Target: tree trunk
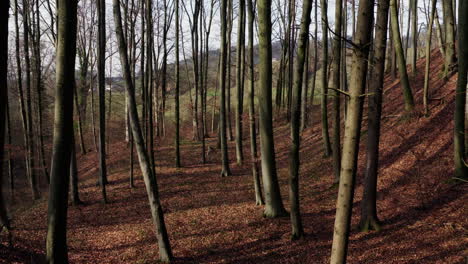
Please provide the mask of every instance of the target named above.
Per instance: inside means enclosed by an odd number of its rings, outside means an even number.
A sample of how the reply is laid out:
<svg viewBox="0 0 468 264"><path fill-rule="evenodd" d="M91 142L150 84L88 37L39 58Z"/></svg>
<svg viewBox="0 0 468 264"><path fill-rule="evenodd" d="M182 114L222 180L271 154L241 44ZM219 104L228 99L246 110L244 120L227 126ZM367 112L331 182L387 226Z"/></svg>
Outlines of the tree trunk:
<svg viewBox="0 0 468 264"><path fill-rule="evenodd" d="M289 186L290 214L292 226L292 239L300 239L304 234L300 213L299 190L299 175L300 159L299 155L300 145L300 126L302 85L305 60L307 53L308 38L309 28L311 20L310 16L312 7L312 0L305 0L303 3L303 9L301 23L301 27L298 42L297 56L294 77L294 84L292 92L291 125L291 135L292 143L290 148L289 159L290 181Z"/></svg>
<svg viewBox="0 0 468 264"><path fill-rule="evenodd" d="M456 66L455 41L455 26L453 8L452 1L448 0L444 0L446 1L442 1L443 11L444 16L445 36L445 59L444 78L448 78L451 73L455 70ZM462 14L465 15L467 14Z"/></svg>
<svg viewBox="0 0 468 264"><path fill-rule="evenodd" d="M82 203L79 197L78 178L77 159L76 159L75 138L74 131L72 131L71 150L70 170L69 175L70 173L70 188L71 194L70 196L72 205L77 205L82 204Z"/></svg>
<svg viewBox="0 0 468 264"><path fill-rule="evenodd" d="M7 214L6 205L4 198L2 185L3 181L3 169L4 161L3 163L4 153L5 125L6 110L8 99L8 82L7 78L8 66L8 36L9 28L8 24L9 20L9 11L10 5L9 0L0 2L0 34L2 37L0 40L0 223L1 229L6 228L9 234L10 246L11 242L10 221Z"/></svg>
<svg viewBox="0 0 468 264"><path fill-rule="evenodd" d="M327 71L328 65L328 28L327 5L327 0L321 0L322 29L322 32L326 32L322 36L322 69L321 84L322 88L321 105L322 134L322 138L324 146L324 156L328 158L331 154L331 148L328 125L328 112L327 108L328 102L328 69Z"/></svg>
<svg viewBox="0 0 468 264"><path fill-rule="evenodd" d="M360 0L357 25L357 30L353 41L357 47L353 51L353 65L349 90L349 102L345 125L343 149L343 153L336 210L333 238L331 257L331 263L336 264L346 263L347 249L352 208L354 192L354 186L357 167L357 160L358 156L363 104L365 98L361 95L365 93L366 77L368 66L368 58L372 31L374 2L373 0Z"/></svg>
<svg viewBox="0 0 468 264"><path fill-rule="evenodd" d="M380 130L380 125L382 106L383 83L385 75L385 60L387 37L389 6L389 0L379 0L378 5L375 37L374 46L374 54L372 63L373 67L373 73L369 78L369 91L372 95L368 99L368 132L366 150L367 151L363 198L361 204L361 217L360 226L362 231L373 230L380 231L380 223L377 216L376 203L377 182L379 154Z"/></svg>
<svg viewBox="0 0 468 264"><path fill-rule="evenodd" d="M177 168L181 168L180 153L180 109L179 96L180 90L180 76L179 53L179 36L180 32L179 25L180 20L179 15L179 0L176 0L175 3L175 60L175 91L175 124L176 128L175 135L175 165Z"/></svg>
<svg viewBox="0 0 468 264"><path fill-rule="evenodd" d="M254 185L256 205L263 205L264 203L261 187L260 178L258 170L258 166L256 130L255 109L255 90L254 51L254 28L255 12L254 7L253 0L247 0L248 26L249 37L248 38L248 48L249 54L248 58L249 60L248 64L249 68L248 69L250 78L249 87L249 116L250 138L251 157L252 167L252 173Z"/></svg>
<svg viewBox="0 0 468 264"><path fill-rule="evenodd" d="M424 82L423 95L423 99L424 111L426 115L427 115L429 111L428 105L428 101L429 79L429 74L431 59L431 48L432 34L434 21L435 17L437 0L432 0L431 3L430 20L429 22L427 36L425 54L426 59L425 68Z"/></svg>
<svg viewBox="0 0 468 264"><path fill-rule="evenodd" d="M399 26L398 14L397 9L396 0L390 0L391 22L391 27L394 45L397 58L398 69L400 76L400 80L403 93L405 108L406 111L412 111L414 107L414 102L412 93L406 68L406 62L405 57L403 51Z"/></svg>
<svg viewBox="0 0 468 264"><path fill-rule="evenodd" d="M265 0L258 0L257 4L258 10L259 40L259 87L260 91L258 99L259 101L259 113L260 135L263 185L265 193L266 207L265 205L264 216L271 218L287 215L281 197L279 185L277 177L274 142L272 118L272 58L271 35L271 1Z"/></svg>
<svg viewBox="0 0 468 264"><path fill-rule="evenodd" d="M229 43L226 41L227 37L227 4L226 2L232 0L221 0L221 8L220 12L221 26L221 44L220 51L221 61L220 68L219 84L221 92L220 101L220 137L222 160L222 168L221 175L222 177L231 175L229 165L227 137L226 133L227 125L227 118L230 118L226 113L226 81L231 82L229 77L226 78L226 68L230 65L226 65L227 59L227 54L230 53L226 50L229 46Z"/></svg>
<svg viewBox="0 0 468 264"><path fill-rule="evenodd" d="M342 15L342 7L343 5L341 0L337 0L335 4L335 33L333 41L333 54L334 58L332 64L332 81L331 88L333 89L332 93L333 99L333 113L332 111L333 125L332 154L333 158L334 178L335 183L339 182L340 172L341 153L340 134L341 127L340 116L340 93L337 91L341 89L340 85L341 55L341 39L342 25L341 21Z"/></svg>
<svg viewBox="0 0 468 264"><path fill-rule="evenodd" d="M468 12L468 1L459 1L459 8L458 47L459 58L458 77L455 101L455 112L454 117L455 121L454 134L454 150L455 172L455 177L466 179L468 174L468 170L465 152L465 143L466 131L465 126L466 116L465 118L466 110L466 96L467 86L468 64L468 16L466 15Z"/></svg>
<svg viewBox="0 0 468 264"><path fill-rule="evenodd" d="M106 44L105 13L105 0L97 0L98 20L98 67L98 89L99 121L99 183L101 187L103 202L107 204L107 198L105 185L107 184L106 151L105 142L106 144L105 129L106 124L105 121L105 55Z"/></svg>
<svg viewBox="0 0 468 264"><path fill-rule="evenodd" d="M235 126L236 154L237 164L241 165L243 161L242 135L243 101L243 87L242 87L244 74L243 69L243 47L245 43L245 0L239 0L239 7L238 30L237 49L236 53L237 57L237 66L236 79L237 105L235 115L235 119L236 123Z"/></svg>
<svg viewBox="0 0 468 264"><path fill-rule="evenodd" d="M417 72L416 73L417 51L418 30L418 21L417 19L418 15L418 11L417 0L412 0L411 5L412 3L412 21L411 25L412 37L412 55L411 59L412 73L413 76L416 76Z"/></svg>
<svg viewBox="0 0 468 264"><path fill-rule="evenodd" d="M149 200L152 217L156 230L156 235L159 247L160 260L164 262L169 262L173 257L168 235L166 229L162 207L160 203L158 187L156 178L154 172L151 168L147 150L146 150L139 121L133 84L131 80L130 67L128 59L127 48L123 34L121 18L120 4L118 0L113 0L114 22L116 26L116 31L123 74L125 82L127 94L129 98L129 110L132 132L134 138L142 172Z"/></svg>
<svg viewBox="0 0 468 264"><path fill-rule="evenodd" d="M32 115L33 109L32 111L31 86L31 69L29 51L29 34L26 32L29 32L29 21L28 23L29 6L30 4L28 0L23 0L23 15L24 37L23 41L24 49L25 68L26 78L26 100L27 128L27 134L28 136L27 147L29 166L30 177L29 179L31 187L32 194L33 200L39 199L40 195L38 190L35 170L34 145L33 124Z"/></svg>
<svg viewBox="0 0 468 264"><path fill-rule="evenodd" d="M55 118L54 123L53 152L52 157L51 177L48 204L48 221L47 244L46 248L47 256L47 263L68 263L68 253L66 233L67 227L67 214L69 182L69 175L73 126L73 89L75 82L76 33L77 29L77 1L59 0L57 12L58 20L58 30L56 64Z"/></svg>

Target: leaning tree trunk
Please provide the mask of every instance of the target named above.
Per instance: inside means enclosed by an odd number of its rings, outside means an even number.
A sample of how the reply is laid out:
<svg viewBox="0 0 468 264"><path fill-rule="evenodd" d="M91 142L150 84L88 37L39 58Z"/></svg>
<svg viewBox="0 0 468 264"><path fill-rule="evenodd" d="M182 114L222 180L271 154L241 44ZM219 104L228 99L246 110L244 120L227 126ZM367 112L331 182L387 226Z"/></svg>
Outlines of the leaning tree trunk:
<svg viewBox="0 0 468 264"><path fill-rule="evenodd" d="M380 131L380 125L382 106L383 83L385 75L385 60L387 37L388 22L389 4L389 0L379 0L378 5L375 37L374 44L374 54L372 63L373 67L373 73L370 77L369 86L369 93L371 94L368 99L368 132L366 150L367 151L363 198L361 204L361 217L360 226L362 231L373 230L380 230L380 224L377 216L376 203L377 182L379 153Z"/></svg>
<svg viewBox="0 0 468 264"><path fill-rule="evenodd" d="M98 22L98 90L99 122L99 182L101 189L103 201L105 203L107 203L107 198L105 185L107 184L106 152L105 143L106 139L105 134L105 64L106 33L105 26L105 0L97 0Z"/></svg>
<svg viewBox="0 0 468 264"><path fill-rule="evenodd" d="M408 111L412 111L414 107L414 101L411 89L407 72L406 67L406 62L405 57L403 51L399 26L398 14L396 0L390 0L391 22L391 27L394 45L395 50L397 58L398 69L400 76L400 80L404 98L405 110Z"/></svg>
<svg viewBox="0 0 468 264"><path fill-rule="evenodd" d="M8 31L9 11L10 5L9 0L0 2L0 34L2 37L0 40L0 231L5 227L9 233L9 239L11 244L10 224L6 208L6 204L4 198L2 184L4 182L3 177L4 140L5 138L6 112L7 98L8 94L7 87L8 83L7 79L8 53Z"/></svg>
<svg viewBox="0 0 468 264"><path fill-rule="evenodd" d="M73 127L73 89L75 82L76 33L77 29L77 1L59 0L57 12L58 20L58 30L56 64L55 115L51 177L50 184L48 206L48 221L47 244L46 248L47 254L47 263L68 263L68 253L66 233L67 229L67 215L70 161Z"/></svg>
<svg viewBox="0 0 468 264"><path fill-rule="evenodd" d="M274 142L272 118L272 58L271 35L271 1L267 0L260 0L257 2L258 8L259 42L259 108L260 140L261 145L262 175L266 203L264 212L264 216L272 218L286 215L281 196L279 185L277 177Z"/></svg>
<svg viewBox="0 0 468 264"><path fill-rule="evenodd" d="M455 171L455 177L466 179L468 174L468 170L465 152L465 143L466 131L465 126L466 116L466 96L467 86L468 64L468 15L468 1L460 1L459 8L458 46L459 59L458 76L457 86L456 90L455 109L454 120L455 118L454 137L454 149Z"/></svg>
<svg viewBox="0 0 468 264"><path fill-rule="evenodd" d="M346 263L347 248L354 192L354 186L357 167L357 160L358 156L363 104L366 81L366 77L368 66L368 57L370 45L373 21L373 16L374 0L361 0L359 6L357 28L353 41L357 47L353 51L353 64L349 92L349 102L345 125L343 149L343 153L337 202L333 238L331 257L331 263L336 264Z"/></svg>
<svg viewBox="0 0 468 264"><path fill-rule="evenodd" d="M151 167L147 150L146 150L142 132L139 121L137 108L134 89L131 77L130 66L128 59L127 48L123 34L121 17L120 4L120 0L113 0L114 22L116 26L116 34L118 42L120 56L127 93L129 100L129 112L132 132L138 155L141 169L143 176L149 201L152 217L156 230L156 235L159 247L160 260L164 262L169 262L173 257L164 219L163 210L160 201L157 182L154 171Z"/></svg>
<svg viewBox="0 0 468 264"><path fill-rule="evenodd" d="M298 42L297 56L294 77L294 84L292 92L291 123L291 136L292 142L289 155L290 184L289 185L290 213L292 228L292 239L300 239L304 234L300 213L299 190L299 175L300 159L299 155L300 145L300 126L302 85L305 60L307 53L308 38L309 28L311 20L310 16L312 8L312 0L305 0L303 3L303 9L301 23L301 27Z"/></svg>
<svg viewBox="0 0 468 264"><path fill-rule="evenodd" d="M324 33L326 34L322 34L322 69L321 84L322 88L321 103L321 109L322 131L322 138L324 146L324 155L328 158L331 154L331 147L329 135L328 114L327 106L328 104L328 70L328 33ZM327 0L321 0L322 29L322 32L328 32L327 2Z"/></svg>

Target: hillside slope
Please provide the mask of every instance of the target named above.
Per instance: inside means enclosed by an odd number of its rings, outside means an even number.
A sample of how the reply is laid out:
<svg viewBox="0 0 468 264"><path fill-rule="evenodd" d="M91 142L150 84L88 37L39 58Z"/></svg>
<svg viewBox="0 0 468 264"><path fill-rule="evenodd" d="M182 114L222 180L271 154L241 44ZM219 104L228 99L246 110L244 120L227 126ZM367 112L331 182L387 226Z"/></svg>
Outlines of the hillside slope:
<svg viewBox="0 0 468 264"><path fill-rule="evenodd" d="M323 159L318 105L310 108L312 124L303 134L301 157L301 207L306 236L304 240L291 242L289 218L265 219L261 217L262 208L255 205L249 163L242 166L231 165L234 176L220 179L219 153L209 154L209 164L200 165L199 144L187 141L182 147L182 161L184 168L178 170L173 168L172 138L159 142L156 151L157 171L166 221L177 263L327 263L330 252L337 190L331 187L333 182L331 159ZM382 232L360 233L353 227L349 247L349 263L464 263L467 254L468 204L467 185L450 181L452 174L452 141L455 75L446 83L439 79L442 59L438 53L433 53L431 76L431 113L427 118L421 114L423 74L418 74L412 83L418 109L413 117L401 116L403 104L398 80L386 78L383 113L378 205L379 217L384 223ZM80 193L86 205L69 208L69 254L71 263L154 263L158 253L143 182L138 171L135 189L128 188L128 150L123 142L114 142L110 149L108 198L111 204L101 205L98 188L95 184L98 174L96 152L80 157ZM13 213L15 244L14 250L7 248L5 235L0 236L0 263L39 263L44 255L46 227L46 199L36 203L23 205ZM278 169L284 202L288 204L288 176L289 126L282 120L277 120L275 132ZM361 182L365 155L364 151L366 123L364 118L357 184L352 223L357 226L362 188ZM231 164L235 163L234 144L230 143ZM418 72L423 73L424 58L418 61ZM216 138L211 138L208 143L215 146ZM248 157L248 140L245 140L245 149Z"/></svg>

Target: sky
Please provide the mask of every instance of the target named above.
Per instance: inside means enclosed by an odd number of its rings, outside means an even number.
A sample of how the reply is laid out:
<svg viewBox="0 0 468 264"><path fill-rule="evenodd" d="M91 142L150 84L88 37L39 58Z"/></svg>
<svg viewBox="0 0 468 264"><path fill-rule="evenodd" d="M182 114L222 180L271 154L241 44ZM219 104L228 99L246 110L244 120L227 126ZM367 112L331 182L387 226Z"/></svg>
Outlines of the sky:
<svg viewBox="0 0 468 264"><path fill-rule="evenodd" d="M180 11L182 31L184 35L184 47L187 58L190 58L191 51L190 32L190 28L188 16L182 7ZM218 49L220 41L220 26L219 9L215 3L215 8L217 12L214 16L209 45L210 49ZM108 63L113 62L111 75L120 75L120 63L116 49L115 44L109 43L110 46L114 45L114 47L108 47L109 56ZM106 0L106 12L108 27L107 33L111 39L111 43L115 41L112 8L112 0ZM237 38L237 10L238 0L233 0L235 21L233 23L232 40L231 44L235 46ZM54 56L53 57L54 49L53 45L46 36L42 37L44 49L49 56L49 60L53 62ZM418 6L419 12L418 21L421 25L426 23L426 17L423 11L425 4L428 4L429 0L418 0ZM333 27L335 7L335 0L328 0L328 16L330 27ZM409 0L402 0L405 12L403 14L405 18L399 22L404 22L402 34L406 33L407 9L409 5ZM10 17L10 47L14 49L14 23L13 14ZM275 42L279 40L279 24L274 22L273 27L273 34L272 38ZM300 24L301 8L302 1L297 1L297 15L296 24ZM348 0L348 20L349 25L348 32L351 32L351 1ZM170 46L175 33L174 24L176 23L171 23L171 28L168 34ZM287 1L281 0L272 0L272 10L277 10L278 4L283 4ZM212 7L209 0L204 0L208 15ZM190 7L194 2L194 0L185 0L186 6L190 11ZM41 11L42 16L47 20L50 18L44 8ZM314 29L314 9L312 12L312 23L310 29L312 33ZM277 21L278 14L274 12L272 15L272 20ZM321 24L320 3L319 1L318 20ZM173 51L168 57L169 61L173 61L174 57ZM321 27L319 24L318 31L319 38L321 38ZM85 2L90 3L95 0L80 0L81 3ZM155 6L163 1L154 1L153 4ZM256 31L254 41L257 42ZM179 58L183 59L182 52ZM154 18L157 19L156 13ZM356 4L360 1L356 0Z"/></svg>

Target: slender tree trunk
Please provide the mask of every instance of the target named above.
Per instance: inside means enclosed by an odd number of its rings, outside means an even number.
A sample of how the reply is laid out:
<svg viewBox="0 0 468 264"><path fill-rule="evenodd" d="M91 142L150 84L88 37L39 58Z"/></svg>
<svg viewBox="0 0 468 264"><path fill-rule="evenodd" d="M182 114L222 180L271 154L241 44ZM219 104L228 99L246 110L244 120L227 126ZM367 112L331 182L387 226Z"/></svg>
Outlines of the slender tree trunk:
<svg viewBox="0 0 468 264"><path fill-rule="evenodd" d="M107 204L107 198L105 185L107 184L106 150L105 143L106 143L105 130L106 123L105 122L105 53L106 46L105 13L105 0L100 0L96 1L98 13L98 59L98 94L99 116L99 183L101 187L103 202Z"/></svg>
<svg viewBox="0 0 468 264"><path fill-rule="evenodd" d="M26 78L26 102L27 126L28 144L27 148L29 165L31 192L32 190L32 196L34 200L39 199L40 195L39 194L35 170L34 146L34 142L32 112L31 83L31 69L29 51L29 21L28 17L30 4L28 0L23 0L23 15L24 37L23 41L24 49L25 68Z"/></svg>
<svg viewBox="0 0 468 264"><path fill-rule="evenodd" d="M257 0L258 14L259 36L259 92L259 113L260 135L263 184L264 188L266 204L264 212L264 216L270 218L282 216L286 215L282 200L277 176L274 143L272 117L272 58L271 35L271 1L265 0Z"/></svg>
<svg viewBox="0 0 468 264"><path fill-rule="evenodd" d="M442 32L442 28L440 24L438 13L438 11L436 8L435 17L436 26L437 38L439 43L439 47L441 54L442 57L446 56L445 55L445 42L444 37Z"/></svg>
<svg viewBox="0 0 468 264"><path fill-rule="evenodd" d="M48 204L48 226L46 251L47 253L47 263L68 263L67 232L67 214L69 182L69 175L73 129L73 89L75 82L76 33L77 31L77 1L59 0L57 12L58 18L58 30L56 64L55 117L51 177Z"/></svg>
<svg viewBox="0 0 468 264"><path fill-rule="evenodd" d="M352 208L354 192L354 186L357 167L357 160L358 156L363 104L364 98L362 95L365 91L368 60L373 22L373 18L374 0L360 0L357 25L357 30L353 42L358 46L353 51L353 65L349 90L349 97L348 112L346 118L344 136L343 153L336 210L333 238L331 257L331 263L336 264L346 263L347 249Z"/></svg>
<svg viewBox="0 0 468 264"><path fill-rule="evenodd" d="M14 184L14 161L12 157L12 152L11 148L12 144L12 137L11 124L10 107L9 102L10 101L6 100L6 107L5 105L6 111L6 115L7 137L6 135L8 147L9 146L10 147L8 151L8 172L11 198L13 198L15 185Z"/></svg>
<svg viewBox="0 0 468 264"><path fill-rule="evenodd" d="M76 159L75 138L74 131L72 131L71 149L70 170L70 190L71 194L70 196L72 205L77 205L82 204L82 203L79 197L78 178L77 159Z"/></svg>
<svg viewBox="0 0 468 264"><path fill-rule="evenodd" d="M129 111L133 137L135 141L141 169L146 187L153 221L156 229L156 236L158 241L160 260L164 262L168 262L173 258L168 236L164 220L163 210L160 202L157 181L154 172L151 168L147 150L146 150L141 129L139 122L134 89L131 79L130 68L122 27L120 5L119 0L113 0L114 21L116 26L116 31L123 74L125 81L126 89L129 99Z"/></svg>
<svg viewBox="0 0 468 264"><path fill-rule="evenodd" d="M175 0L175 59L175 83L176 81L175 88L175 124L176 128L175 135L175 164L177 168L181 168L180 153L180 105L179 101L180 85L180 70L179 59L179 36L180 32L179 25L180 18L179 17L179 0Z"/></svg>
<svg viewBox="0 0 468 264"><path fill-rule="evenodd" d="M468 174L467 160L465 154L465 144L466 130L465 126L466 118L466 98L467 86L468 64L468 16L466 15L468 12L468 1L460 1L459 4L458 16L459 21L458 34L458 50L459 56L458 77L455 100L455 109L454 118L455 122L454 131L454 153L455 173L455 177L466 179Z"/></svg>
<svg viewBox="0 0 468 264"><path fill-rule="evenodd" d="M435 15L437 7L436 4L437 4L437 0L432 0L431 2L430 21L428 27L428 28L425 53L426 53L425 73L424 78L423 99L424 110L426 115L427 115L429 111L428 106L428 101L429 79L429 74L431 59L431 48L432 34Z"/></svg>
<svg viewBox="0 0 468 264"><path fill-rule="evenodd" d="M301 100L304 65L307 53L307 51L309 27L311 20L310 16L312 7L312 0L305 0L303 4L300 34L299 34L297 56L294 78L294 84L292 93L291 126L291 136L292 142L289 155L289 167L290 173L289 196L291 212L290 214L292 226L292 239L300 239L304 234L300 213L299 190L299 175L300 159L299 155L300 145L300 132Z"/></svg>
<svg viewBox="0 0 468 264"><path fill-rule="evenodd" d="M341 153L340 134L341 127L340 116L340 93L337 91L341 89L340 85L341 61L341 39L342 25L341 21L342 15L342 0L335 1L335 33L333 41L333 52L334 58L332 64L332 82L331 87L333 90L332 94L333 98L333 110L332 114L333 122L332 148L333 164L334 171L335 183L339 182L340 172Z"/></svg>
<svg viewBox="0 0 468 264"><path fill-rule="evenodd" d="M400 32L399 28L398 15L397 9L396 0L390 0L391 23L391 27L394 45L397 58L398 65L398 69L400 76L400 80L403 93L405 108L406 111L412 111L414 107L414 101L412 93L406 68L406 61L404 56L403 51Z"/></svg>
<svg viewBox="0 0 468 264"><path fill-rule="evenodd" d="M315 93L316 85L317 74L318 60L318 9L318 1L315 1L314 6L314 15L315 19L314 24L315 24L314 33L314 54L313 56L314 60L314 64L313 69L314 67L314 72L312 82L311 94L310 101L310 105L313 106L314 104Z"/></svg>
<svg viewBox="0 0 468 264"><path fill-rule="evenodd" d="M255 12L254 7L253 0L247 0L248 28L248 49L249 53L248 58L249 59L248 66L248 70L250 78L249 87L249 116L250 138L251 159L252 165L252 173L254 185L256 205L263 205L264 203L261 187L260 178L258 170L257 151L256 127L255 112L255 92L254 49L254 28Z"/></svg>
<svg viewBox="0 0 468 264"><path fill-rule="evenodd" d="M227 71L226 75L227 81L227 95L226 108L227 118L226 116L227 122L227 136L229 141L233 141L234 139L232 128L231 107L231 72L232 52L231 41L233 26L233 0L227 0L227 29L226 27L227 33L227 37L226 43L227 47L227 61L226 59L227 67Z"/></svg>
<svg viewBox="0 0 468 264"><path fill-rule="evenodd" d="M322 72L321 81L322 91L321 102L322 134L322 138L324 146L324 155L328 158L331 154L331 147L329 133L328 116L328 112L327 108L328 102L327 98L328 96L328 43L328 28L327 5L327 0L321 0L322 29L322 32L326 32L322 36Z"/></svg>
<svg viewBox="0 0 468 264"><path fill-rule="evenodd" d="M237 52L236 50L237 60L236 66L237 68L236 78L237 106L235 116L236 125L235 127L236 152L237 164L241 165L243 161L242 135L242 131L243 99L243 90L242 83L244 73L243 70L243 55L242 51L245 43L245 0L239 0L239 8L238 27Z"/></svg>
<svg viewBox="0 0 468 264"><path fill-rule="evenodd" d="M301 99L302 100L301 105L301 110L300 127L300 131L304 131L307 125L308 108L307 105L308 100L307 99L308 95L309 79L309 75L310 71L309 70L310 50L310 46L309 35L307 39L306 50L305 55L304 70L302 78L303 78L302 85L303 83Z"/></svg>
<svg viewBox="0 0 468 264"><path fill-rule="evenodd" d="M455 70L456 66L455 42L455 25L452 1L446 0L442 2L444 18L445 36L445 59L444 78L448 78L451 73Z"/></svg>
<svg viewBox="0 0 468 264"><path fill-rule="evenodd" d="M226 132L227 128L227 118L229 118L226 112L226 81L230 83L230 78L226 76L226 68L230 66L225 64L228 60L227 57L229 44L227 41L227 2L232 0L221 0L220 18L221 20L221 41L220 54L221 58L220 69L219 84L221 92L220 101L220 137L222 160L222 168L221 175L222 177L231 175L229 166L228 149L228 145Z"/></svg>
<svg viewBox="0 0 468 264"><path fill-rule="evenodd" d="M9 0L0 2L0 34L2 37L0 40L0 232L5 227L9 234L9 242L11 246L11 230L10 221L7 214L6 205L2 186L3 180L3 168L4 164L3 160L4 156L4 145L6 121L6 110L8 99L8 82L7 78L8 66L8 38L9 28L8 24L9 20L9 11L10 5Z"/></svg>
<svg viewBox="0 0 468 264"><path fill-rule="evenodd" d="M380 125L382 106L383 83L385 75L385 60L387 37L389 6L389 0L379 0L378 5L375 37L374 46L374 54L372 63L373 67L373 73L369 78L369 93L373 94L368 98L368 132L366 150L367 151L363 198L361 204L361 218L360 225L362 231L373 230L380 230L380 223L377 216L376 201L379 154L380 130Z"/></svg>
<svg viewBox="0 0 468 264"><path fill-rule="evenodd" d="M416 73L417 51L418 47L417 43L418 37L418 18L417 20L418 14L418 9L417 0L412 0L412 21L411 25L412 37L412 55L411 59L412 73L413 76L416 76L417 72Z"/></svg>

